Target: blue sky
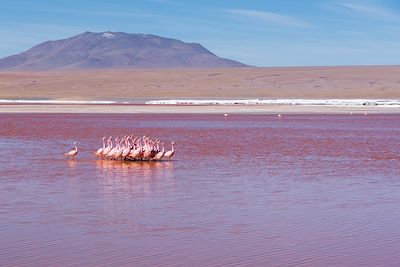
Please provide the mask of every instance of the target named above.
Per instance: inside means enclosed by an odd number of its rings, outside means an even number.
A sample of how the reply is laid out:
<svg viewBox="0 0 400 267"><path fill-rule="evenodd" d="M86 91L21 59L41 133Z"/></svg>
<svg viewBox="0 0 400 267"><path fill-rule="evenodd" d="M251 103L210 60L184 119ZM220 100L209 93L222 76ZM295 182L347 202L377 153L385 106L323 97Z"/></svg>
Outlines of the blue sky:
<svg viewBox="0 0 400 267"><path fill-rule="evenodd" d="M95 0L2 0L0 11L0 57L18 53L44 41L65 38L87 31L101 32L110 30L137 33L149 33L179 39L186 42L198 42L219 56L237 60L247 64L259 66L363 65L380 64L386 65L400 64L400 1L396 0L249 0L140 0L136 1L122 0L105 1Z"/></svg>

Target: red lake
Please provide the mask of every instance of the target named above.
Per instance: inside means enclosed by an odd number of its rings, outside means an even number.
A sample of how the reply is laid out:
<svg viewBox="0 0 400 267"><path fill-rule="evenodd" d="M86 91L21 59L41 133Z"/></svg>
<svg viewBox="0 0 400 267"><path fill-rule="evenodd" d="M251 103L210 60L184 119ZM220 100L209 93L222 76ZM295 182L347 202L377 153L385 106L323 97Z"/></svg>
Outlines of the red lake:
<svg viewBox="0 0 400 267"><path fill-rule="evenodd" d="M7 114L0 114L0 266L271 266L400 266L400 115L394 115L260 115L209 115ZM120 136L132 133L159 138L168 142L175 141L175 155L171 161L126 163L94 159L93 152L102 145L102 136ZM77 158L68 160L63 154L70 150L74 141L79 141Z"/></svg>

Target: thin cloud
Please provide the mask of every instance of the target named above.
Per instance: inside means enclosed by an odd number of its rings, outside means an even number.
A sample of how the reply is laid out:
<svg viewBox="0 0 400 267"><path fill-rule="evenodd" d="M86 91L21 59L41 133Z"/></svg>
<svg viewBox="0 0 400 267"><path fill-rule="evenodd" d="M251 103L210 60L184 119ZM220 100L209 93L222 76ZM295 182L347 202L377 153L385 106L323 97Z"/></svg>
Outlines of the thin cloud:
<svg viewBox="0 0 400 267"><path fill-rule="evenodd" d="M388 19L393 20L398 19L400 18L398 13L394 12L393 10L382 6L366 4L361 4L346 2L337 2L336 4L347 9L369 17L380 19Z"/></svg>
<svg viewBox="0 0 400 267"><path fill-rule="evenodd" d="M306 27L312 27L312 24L297 18L276 13L264 11L255 10L241 9L224 9L225 12L229 14L242 17L242 18L253 19L266 22L275 24L283 26L294 27L299 27L303 28Z"/></svg>

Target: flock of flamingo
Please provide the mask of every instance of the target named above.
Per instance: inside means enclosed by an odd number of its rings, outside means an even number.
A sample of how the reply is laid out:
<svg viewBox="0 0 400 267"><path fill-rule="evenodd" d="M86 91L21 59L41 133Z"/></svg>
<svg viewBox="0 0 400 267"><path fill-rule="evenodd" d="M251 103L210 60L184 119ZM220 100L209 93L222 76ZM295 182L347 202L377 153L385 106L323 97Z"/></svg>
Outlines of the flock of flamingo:
<svg viewBox="0 0 400 267"><path fill-rule="evenodd" d="M164 158L170 160L173 156L175 152L174 147L175 142L171 142L171 150L165 151L165 143L158 139L154 140L146 136L141 137L141 138L132 134L127 136L114 138L115 144L114 146L112 136L108 138L106 147L105 137L102 138L103 146L95 151L94 155L98 158L110 160L131 161L158 161L164 159ZM74 149L64 155L68 158L74 158L78 154L78 150L77 146L78 142L74 142Z"/></svg>

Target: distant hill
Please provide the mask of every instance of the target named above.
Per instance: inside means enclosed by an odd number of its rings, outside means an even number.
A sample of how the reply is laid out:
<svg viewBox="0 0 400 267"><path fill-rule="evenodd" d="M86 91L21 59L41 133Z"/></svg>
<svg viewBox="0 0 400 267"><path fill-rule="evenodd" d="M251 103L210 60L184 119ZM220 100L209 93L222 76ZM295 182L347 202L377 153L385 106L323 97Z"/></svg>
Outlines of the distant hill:
<svg viewBox="0 0 400 267"><path fill-rule="evenodd" d="M197 68L220 67L245 67L246 65L239 62L218 57L198 43L186 43L178 40L147 34L133 34L121 32L104 32L98 33L90 32L87 32L65 39L53 41L47 41L19 54L0 59L0 70L36 70L89 69L121 69L144 68Z"/></svg>

